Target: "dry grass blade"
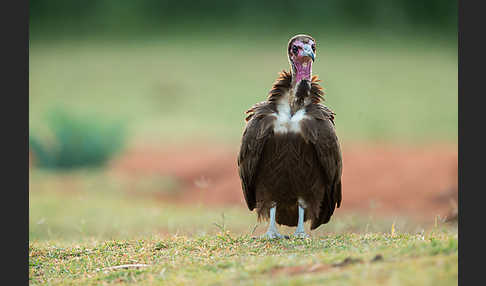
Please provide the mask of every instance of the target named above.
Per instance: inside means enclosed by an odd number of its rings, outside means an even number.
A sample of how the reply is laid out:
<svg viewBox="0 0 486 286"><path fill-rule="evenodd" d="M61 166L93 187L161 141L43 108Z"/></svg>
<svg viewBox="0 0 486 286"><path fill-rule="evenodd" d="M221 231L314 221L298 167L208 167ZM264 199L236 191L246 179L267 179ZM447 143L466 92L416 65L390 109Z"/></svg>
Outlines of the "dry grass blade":
<svg viewBox="0 0 486 286"><path fill-rule="evenodd" d="M144 264L124 264L126 265L111 266L113 267L99 268L95 270L98 271L102 271L113 270L124 269L137 268L148 267L152 265Z"/></svg>

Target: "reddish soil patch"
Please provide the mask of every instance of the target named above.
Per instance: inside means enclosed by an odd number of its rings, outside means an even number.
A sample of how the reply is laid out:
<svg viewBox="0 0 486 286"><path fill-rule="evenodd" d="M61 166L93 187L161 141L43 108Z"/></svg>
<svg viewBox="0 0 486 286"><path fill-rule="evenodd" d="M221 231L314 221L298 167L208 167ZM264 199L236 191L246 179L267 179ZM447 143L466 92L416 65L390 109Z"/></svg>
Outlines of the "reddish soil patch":
<svg viewBox="0 0 486 286"><path fill-rule="evenodd" d="M323 264L315 264L313 265L289 266L284 266L276 267L270 270L270 274L274 276L278 275L282 275L291 276L307 273L311 273L327 271L327 270L331 269L331 266Z"/></svg>
<svg viewBox="0 0 486 286"><path fill-rule="evenodd" d="M347 257L341 262L329 265L327 264L319 264L321 263L316 264L295 266L277 266L270 270L271 275L278 275L282 274L290 276L297 275L305 273L310 273L326 271L330 270L332 268L340 268L345 267L352 264L363 263L365 262L362 259L358 258ZM369 263L373 263L383 261L383 257L381 254L377 254Z"/></svg>
<svg viewBox="0 0 486 286"><path fill-rule="evenodd" d="M433 145L416 147L389 145L376 145L356 144L343 146L343 200L340 212L353 211L371 211L383 214L405 214L431 218L437 215L445 216L450 213L457 199L457 145ZM194 203L196 199L208 205L221 204L235 204L246 206L242 192L236 164L237 148L207 144L195 146L183 146L159 148L141 146L131 150L112 163L112 170L125 176L140 176L157 174L176 177L182 184L182 190L175 195L165 195L162 199L186 203Z"/></svg>

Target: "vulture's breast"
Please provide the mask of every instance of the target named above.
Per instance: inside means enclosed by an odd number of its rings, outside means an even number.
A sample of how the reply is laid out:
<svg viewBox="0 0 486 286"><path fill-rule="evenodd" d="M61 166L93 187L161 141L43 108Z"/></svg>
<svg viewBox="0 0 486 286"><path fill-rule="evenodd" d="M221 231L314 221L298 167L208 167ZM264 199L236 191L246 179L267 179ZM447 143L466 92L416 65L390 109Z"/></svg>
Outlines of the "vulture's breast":
<svg viewBox="0 0 486 286"><path fill-rule="evenodd" d="M301 134L301 124L302 120L308 119L304 109L299 109L296 113L292 115L290 111L290 107L288 103L284 103L277 106L277 112L272 115L277 119L274 122L273 129L275 134L281 134L294 133Z"/></svg>

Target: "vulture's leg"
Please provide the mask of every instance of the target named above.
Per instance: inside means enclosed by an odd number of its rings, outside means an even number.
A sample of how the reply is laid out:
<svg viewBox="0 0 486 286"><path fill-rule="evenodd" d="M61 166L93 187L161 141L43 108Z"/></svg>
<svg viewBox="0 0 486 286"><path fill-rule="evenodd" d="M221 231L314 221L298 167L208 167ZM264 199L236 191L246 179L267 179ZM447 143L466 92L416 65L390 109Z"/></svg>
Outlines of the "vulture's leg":
<svg viewBox="0 0 486 286"><path fill-rule="evenodd" d="M294 235L295 236L299 238L309 238L309 236L310 235L306 234L304 227L304 215L305 209L299 203L298 208L298 216L299 214L298 220L298 224L295 232Z"/></svg>
<svg viewBox="0 0 486 286"><path fill-rule="evenodd" d="M288 238L288 237L281 235L278 231L276 227L275 217L276 213L276 205L270 209L270 220L269 227L266 233L260 237L263 238L268 239L281 238Z"/></svg>

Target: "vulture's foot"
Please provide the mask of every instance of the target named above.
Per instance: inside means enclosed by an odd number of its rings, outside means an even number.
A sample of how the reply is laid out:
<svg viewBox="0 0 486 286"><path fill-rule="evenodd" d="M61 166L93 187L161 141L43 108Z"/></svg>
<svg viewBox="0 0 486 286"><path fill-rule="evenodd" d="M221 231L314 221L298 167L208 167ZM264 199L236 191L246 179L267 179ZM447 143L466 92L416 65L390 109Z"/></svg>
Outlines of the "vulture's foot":
<svg viewBox="0 0 486 286"><path fill-rule="evenodd" d="M270 209L270 220L269 227L266 233L259 238L266 239L274 239L278 238L280 239L284 238L288 239L289 237L290 236L282 235L277 231L275 218L276 210L276 206L275 206Z"/></svg>
<svg viewBox="0 0 486 286"><path fill-rule="evenodd" d="M259 238L264 239L284 239L282 238L288 239L289 237L290 236L280 234L278 231L274 230L269 230Z"/></svg>
<svg viewBox="0 0 486 286"><path fill-rule="evenodd" d="M293 237L305 239L306 238L310 238L310 236L305 232L304 225L304 216L305 208L301 205L305 205L305 202L304 202L299 199L298 214L299 212L298 223L298 224Z"/></svg>
<svg viewBox="0 0 486 286"><path fill-rule="evenodd" d="M296 238L300 238L303 239L310 238L310 236L306 233L304 232L306 231L297 231L294 233L294 237Z"/></svg>

